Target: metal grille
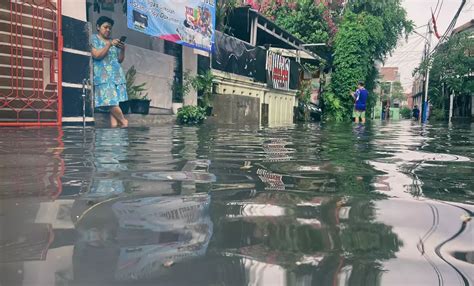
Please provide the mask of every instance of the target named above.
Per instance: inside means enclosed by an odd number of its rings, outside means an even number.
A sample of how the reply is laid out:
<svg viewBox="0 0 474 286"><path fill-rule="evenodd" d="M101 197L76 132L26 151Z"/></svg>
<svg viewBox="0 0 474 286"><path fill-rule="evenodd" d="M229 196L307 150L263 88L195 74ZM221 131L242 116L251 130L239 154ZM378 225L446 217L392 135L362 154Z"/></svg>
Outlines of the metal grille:
<svg viewBox="0 0 474 286"><path fill-rule="evenodd" d="M61 111L62 106L61 97L61 49L62 45L61 30L61 0L9 0L0 2L0 126L17 126L60 125L62 116Z"/></svg>

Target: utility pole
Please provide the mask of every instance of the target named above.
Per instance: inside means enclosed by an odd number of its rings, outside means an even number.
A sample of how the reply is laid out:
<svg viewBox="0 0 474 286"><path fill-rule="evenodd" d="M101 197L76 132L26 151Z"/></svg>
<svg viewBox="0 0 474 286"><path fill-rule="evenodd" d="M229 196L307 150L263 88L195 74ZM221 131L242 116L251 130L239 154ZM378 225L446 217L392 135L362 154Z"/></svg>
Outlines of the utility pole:
<svg viewBox="0 0 474 286"><path fill-rule="evenodd" d="M451 123L452 122L453 110L454 93L454 92L454 91L450 93L450 98L449 115L449 123Z"/></svg>
<svg viewBox="0 0 474 286"><path fill-rule="evenodd" d="M423 106L422 110L423 112L421 117L422 123L426 122L428 118L428 97L429 81L431 62L430 56L431 40L432 32L433 34L431 27L431 21L429 21L428 24L428 29L429 29L427 42L426 57L425 59L427 62L425 82L425 90Z"/></svg>

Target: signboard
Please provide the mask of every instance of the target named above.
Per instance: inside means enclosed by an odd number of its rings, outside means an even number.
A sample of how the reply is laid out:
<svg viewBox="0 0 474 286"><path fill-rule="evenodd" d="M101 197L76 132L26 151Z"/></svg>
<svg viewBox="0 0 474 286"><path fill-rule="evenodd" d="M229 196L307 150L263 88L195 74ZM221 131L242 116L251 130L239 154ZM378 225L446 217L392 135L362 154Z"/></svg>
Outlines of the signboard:
<svg viewBox="0 0 474 286"><path fill-rule="evenodd" d="M312 78L311 81L311 100L310 98L311 103L316 104L314 105L319 105L319 99L320 83L320 79L318 78Z"/></svg>
<svg viewBox="0 0 474 286"><path fill-rule="evenodd" d="M290 59L282 56L281 55L271 51L267 51L266 69L267 71L267 82L269 87L277 89L285 90L289 90L290 78Z"/></svg>
<svg viewBox="0 0 474 286"><path fill-rule="evenodd" d="M190 47L206 51L211 51L214 42L215 28L215 0L210 0L127 0L127 18L128 28L153 36Z"/></svg>

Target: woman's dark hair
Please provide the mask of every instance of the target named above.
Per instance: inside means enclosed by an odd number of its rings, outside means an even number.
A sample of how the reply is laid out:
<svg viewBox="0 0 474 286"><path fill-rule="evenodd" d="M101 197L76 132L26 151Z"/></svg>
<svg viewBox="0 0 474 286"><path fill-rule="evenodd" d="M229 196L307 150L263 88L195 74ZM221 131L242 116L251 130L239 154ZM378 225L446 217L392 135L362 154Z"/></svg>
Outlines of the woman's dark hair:
<svg viewBox="0 0 474 286"><path fill-rule="evenodd" d="M100 27L105 23L109 23L113 26L114 25L114 21L110 18L105 16L100 16L102 17L99 17L96 23L98 27Z"/></svg>
<svg viewBox="0 0 474 286"><path fill-rule="evenodd" d="M358 84L359 85L363 87L365 86L365 83L363 81L359 81ZM113 24L112 23L112 25L113 25Z"/></svg>

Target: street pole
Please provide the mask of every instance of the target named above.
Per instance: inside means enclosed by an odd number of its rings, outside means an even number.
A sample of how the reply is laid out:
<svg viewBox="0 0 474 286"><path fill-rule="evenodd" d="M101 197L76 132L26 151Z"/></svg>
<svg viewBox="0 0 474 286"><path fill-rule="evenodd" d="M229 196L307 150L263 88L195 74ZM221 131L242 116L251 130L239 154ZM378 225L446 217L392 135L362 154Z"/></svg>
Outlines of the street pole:
<svg viewBox="0 0 474 286"><path fill-rule="evenodd" d="M449 123L451 123L452 122L453 110L454 93L453 91L450 95L450 99L449 114Z"/></svg>
<svg viewBox="0 0 474 286"><path fill-rule="evenodd" d="M428 95L429 83L430 71L431 61L430 57L431 39L432 32L431 28L431 24L429 21L428 26L429 32L428 37L426 54L427 66L426 76L425 83L425 90L423 106L423 112L421 117L422 123L426 122L428 118Z"/></svg>

